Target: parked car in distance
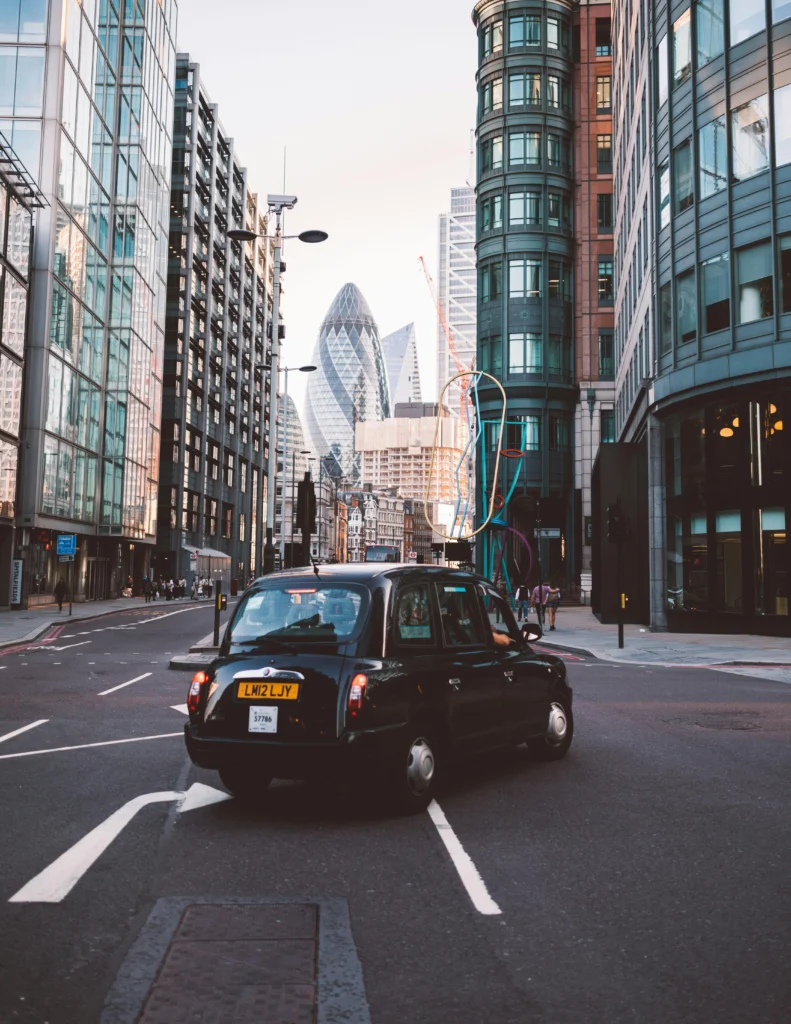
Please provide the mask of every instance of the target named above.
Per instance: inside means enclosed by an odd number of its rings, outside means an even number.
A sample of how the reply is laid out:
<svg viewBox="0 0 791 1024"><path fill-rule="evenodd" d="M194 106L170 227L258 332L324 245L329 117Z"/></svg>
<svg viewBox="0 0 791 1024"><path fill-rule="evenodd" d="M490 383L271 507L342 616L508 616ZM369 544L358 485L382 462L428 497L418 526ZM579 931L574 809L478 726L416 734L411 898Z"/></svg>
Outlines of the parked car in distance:
<svg viewBox="0 0 791 1024"><path fill-rule="evenodd" d="M471 573L442 567L362 563L278 572L256 582L242 597L225 632L218 657L207 671L196 673L188 693L189 721L185 728L187 749L195 765L218 771L228 790L242 798L257 798L274 778L304 779L314 776L374 780L396 809L408 813L426 808L449 764L456 758L498 747L524 743L538 760L557 760L566 755L573 738L572 692L561 659L532 649L529 641L541 636L535 624L530 635L521 633L507 604L488 581Z"/></svg>

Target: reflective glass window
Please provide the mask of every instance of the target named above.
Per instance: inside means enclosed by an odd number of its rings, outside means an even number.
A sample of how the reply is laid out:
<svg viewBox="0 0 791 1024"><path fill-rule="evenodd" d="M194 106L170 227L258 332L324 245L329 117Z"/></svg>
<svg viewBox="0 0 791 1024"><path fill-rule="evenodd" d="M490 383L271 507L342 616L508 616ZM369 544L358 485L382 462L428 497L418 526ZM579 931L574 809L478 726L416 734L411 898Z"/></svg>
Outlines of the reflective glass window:
<svg viewBox="0 0 791 1024"><path fill-rule="evenodd" d="M509 373L514 374L540 374L542 370L542 354L541 335L534 333L510 333L509 338Z"/></svg>
<svg viewBox="0 0 791 1024"><path fill-rule="evenodd" d="M765 94L731 110L733 145L733 177L739 180L743 180L764 170L769 167L770 140L768 96Z"/></svg>
<svg viewBox="0 0 791 1024"><path fill-rule="evenodd" d="M703 322L704 333L711 333L728 328L730 324L730 267L729 254L725 253L702 263L702 298L704 315Z"/></svg>
<svg viewBox="0 0 791 1024"><path fill-rule="evenodd" d="M541 191L530 190L512 193L509 197L509 222L511 226L538 226L541 222Z"/></svg>
<svg viewBox="0 0 791 1024"><path fill-rule="evenodd" d="M739 509L721 511L716 514L716 552L715 563L716 585L716 598L715 605L717 610L732 613L744 613L742 563L742 517Z"/></svg>
<svg viewBox="0 0 791 1024"><path fill-rule="evenodd" d="M600 306L605 305L613 305L614 301L614 280L613 261L611 257L598 259L598 303Z"/></svg>
<svg viewBox="0 0 791 1024"><path fill-rule="evenodd" d="M669 162L665 161L659 168L659 200L660 228L664 228L669 226L671 217L670 196L670 171Z"/></svg>
<svg viewBox="0 0 791 1024"><path fill-rule="evenodd" d="M791 84L774 90L774 99L775 109L774 113L776 162L778 166L791 163Z"/></svg>
<svg viewBox="0 0 791 1024"><path fill-rule="evenodd" d="M674 150L674 183L675 210L678 214L691 207L694 203L693 149L692 140L688 139Z"/></svg>
<svg viewBox="0 0 791 1024"><path fill-rule="evenodd" d="M791 546L787 541L786 514L784 507L767 507L756 511L754 549L756 553L756 610L759 615L789 616L789 584L791 580Z"/></svg>
<svg viewBox="0 0 791 1024"><path fill-rule="evenodd" d="M566 381L571 381L571 339L560 334L550 334L548 349L548 370L550 379Z"/></svg>
<svg viewBox="0 0 791 1024"><path fill-rule="evenodd" d="M615 367L614 360L614 336L612 330L599 330L598 335L598 374L600 380L613 380Z"/></svg>
<svg viewBox="0 0 791 1024"><path fill-rule="evenodd" d="M681 345L695 340L697 335L697 305L696 284L694 270L677 276L676 286L677 336Z"/></svg>
<svg viewBox="0 0 791 1024"><path fill-rule="evenodd" d="M561 104L561 86L559 76L555 75L547 75L547 106L550 108L559 108Z"/></svg>
<svg viewBox="0 0 791 1024"><path fill-rule="evenodd" d="M597 137L597 173L612 173L612 134L599 134Z"/></svg>
<svg viewBox="0 0 791 1024"><path fill-rule="evenodd" d="M533 106L539 106L541 102L541 73L518 73L509 75L509 103L510 107Z"/></svg>
<svg viewBox="0 0 791 1024"><path fill-rule="evenodd" d="M713 195L727 187L728 173L727 128L724 114L700 128L698 133L699 147L699 192L701 200Z"/></svg>
<svg viewBox="0 0 791 1024"><path fill-rule="evenodd" d="M597 76L596 81L596 107L597 113L607 113L611 112L611 76Z"/></svg>
<svg viewBox="0 0 791 1024"><path fill-rule="evenodd" d="M791 18L791 0L771 0L772 19L774 25L785 19Z"/></svg>
<svg viewBox="0 0 791 1024"><path fill-rule="evenodd" d="M13 436L18 438L22 389L22 366L3 353L0 357L0 429Z"/></svg>
<svg viewBox="0 0 791 1024"><path fill-rule="evenodd" d="M509 135L509 161L511 166L528 165L538 166L541 162L541 132L516 132Z"/></svg>
<svg viewBox="0 0 791 1024"><path fill-rule="evenodd" d="M567 41L565 37L566 29L565 23L561 24L560 20L556 17L552 16L547 16L547 48L557 50L562 49L567 49Z"/></svg>
<svg viewBox="0 0 791 1024"><path fill-rule="evenodd" d="M570 451L571 437L570 423L568 417L559 414L550 416L550 450L563 451Z"/></svg>
<svg viewBox="0 0 791 1024"><path fill-rule="evenodd" d="M766 19L765 0L729 0L730 16L730 41L733 46L765 29Z"/></svg>
<svg viewBox="0 0 791 1024"><path fill-rule="evenodd" d="M509 260L509 297L515 299L540 298L542 294L542 263L541 259L523 258Z"/></svg>
<svg viewBox="0 0 791 1024"><path fill-rule="evenodd" d="M690 77L692 65L691 27L691 12L688 8L676 21L673 25L673 63L674 85L678 86Z"/></svg>
<svg viewBox="0 0 791 1024"><path fill-rule="evenodd" d="M724 52L724 0L696 0L695 7L696 14L697 60L697 65L701 67Z"/></svg>
<svg viewBox="0 0 791 1024"><path fill-rule="evenodd" d="M2 344L21 357L24 351L24 346L28 293L24 286L20 284L12 274L6 272L4 276L4 286L2 320Z"/></svg>
<svg viewBox="0 0 791 1024"><path fill-rule="evenodd" d="M779 273L781 289L781 311L784 313L791 313L791 235L785 235L780 237L778 241L779 251Z"/></svg>
<svg viewBox="0 0 791 1024"><path fill-rule="evenodd" d="M772 316L774 311L772 268L772 251L771 242L767 241L736 251L737 322L742 324Z"/></svg>
<svg viewBox="0 0 791 1024"><path fill-rule="evenodd" d="M671 285L668 283L660 287L660 332L662 351L667 352L672 351L673 341L672 318L672 302Z"/></svg>
<svg viewBox="0 0 791 1024"><path fill-rule="evenodd" d="M602 444L611 443L615 443L616 437L615 413L614 409L602 409L600 412L600 440Z"/></svg>
<svg viewBox="0 0 791 1024"><path fill-rule="evenodd" d="M597 228L600 233L612 232L613 227L613 198L612 193L599 193L597 196Z"/></svg>
<svg viewBox="0 0 791 1024"><path fill-rule="evenodd" d="M664 36L660 41L657 47L657 104L659 108L667 101L668 95L668 47L667 36Z"/></svg>
<svg viewBox="0 0 791 1024"><path fill-rule="evenodd" d="M560 260L550 259L549 263L548 286L548 297L551 299L562 299L570 302L571 294L571 270L569 265L564 261Z"/></svg>

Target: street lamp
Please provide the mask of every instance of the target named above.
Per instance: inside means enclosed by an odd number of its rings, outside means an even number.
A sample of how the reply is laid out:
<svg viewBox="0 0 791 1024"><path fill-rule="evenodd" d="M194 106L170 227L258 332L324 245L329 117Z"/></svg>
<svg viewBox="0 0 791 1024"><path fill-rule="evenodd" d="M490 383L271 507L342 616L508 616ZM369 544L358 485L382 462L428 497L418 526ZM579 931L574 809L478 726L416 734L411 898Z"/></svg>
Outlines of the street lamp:
<svg viewBox="0 0 791 1024"><path fill-rule="evenodd" d="M279 348L280 289L282 244L285 239L295 238L307 244L316 244L326 241L328 234L317 230L306 231L296 236L282 236L282 216L284 209L293 210L298 201L296 196L268 195L267 200L268 209L276 216L275 236L262 235L258 232L246 229L231 229L226 233L232 241L251 242L258 238L274 240L274 263L271 368L275 381L275 396L273 405L274 423L270 425L270 454L267 470L267 508L266 541L264 551L263 574L274 572L275 558L274 536L276 497L275 491L276 483L275 479L277 442L277 391Z"/></svg>

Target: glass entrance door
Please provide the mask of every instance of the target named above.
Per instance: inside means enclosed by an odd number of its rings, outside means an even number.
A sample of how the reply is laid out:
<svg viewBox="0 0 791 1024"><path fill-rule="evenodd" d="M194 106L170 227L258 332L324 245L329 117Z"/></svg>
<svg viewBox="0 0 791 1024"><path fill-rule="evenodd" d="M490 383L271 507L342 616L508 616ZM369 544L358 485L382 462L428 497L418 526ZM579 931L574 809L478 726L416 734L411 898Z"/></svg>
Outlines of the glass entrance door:
<svg viewBox="0 0 791 1024"><path fill-rule="evenodd" d="M88 574L86 599L89 601L98 601L107 599L107 560L103 559L88 558Z"/></svg>

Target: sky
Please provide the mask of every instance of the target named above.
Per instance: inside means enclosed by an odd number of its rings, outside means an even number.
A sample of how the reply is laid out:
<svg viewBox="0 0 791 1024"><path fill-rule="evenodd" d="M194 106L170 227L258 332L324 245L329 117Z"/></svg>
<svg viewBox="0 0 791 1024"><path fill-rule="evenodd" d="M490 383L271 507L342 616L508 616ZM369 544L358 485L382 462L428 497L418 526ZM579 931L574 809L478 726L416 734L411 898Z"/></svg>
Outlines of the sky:
<svg viewBox="0 0 791 1024"><path fill-rule="evenodd" d="M471 130L475 124L477 44L471 17L471 0L224 0L180 0L178 48L201 65L201 76L227 134L232 137L252 189L262 196L283 191L284 149L286 153L286 193L297 195L300 202L286 222L287 234L315 228L329 232L329 241L317 246L288 242L284 283L285 365L297 366L312 362L319 326L337 291L348 281L356 282L368 301L383 336L412 321L416 322L424 400L436 402L436 310L418 260L422 255L437 279L438 215L450 207L450 189L472 179ZM293 373L289 386L301 411L307 375Z"/></svg>

